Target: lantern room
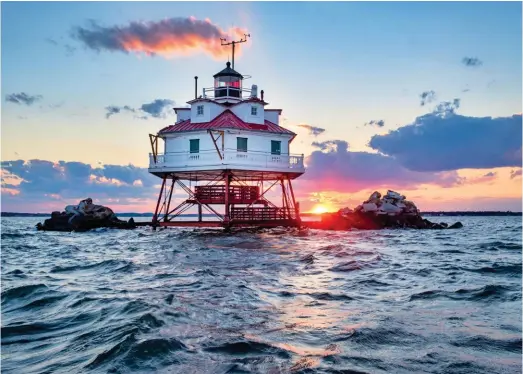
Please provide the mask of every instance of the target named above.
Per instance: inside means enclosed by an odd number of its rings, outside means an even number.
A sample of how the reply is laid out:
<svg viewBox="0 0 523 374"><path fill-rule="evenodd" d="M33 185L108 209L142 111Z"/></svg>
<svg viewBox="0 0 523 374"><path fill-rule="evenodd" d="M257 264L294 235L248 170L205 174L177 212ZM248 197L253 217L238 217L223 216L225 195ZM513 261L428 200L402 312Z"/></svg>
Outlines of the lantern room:
<svg viewBox="0 0 523 374"><path fill-rule="evenodd" d="M214 97L217 98L226 97L241 98L242 84L243 76L232 68L230 62L226 62L226 68L221 71L213 76L215 80L214 85Z"/></svg>

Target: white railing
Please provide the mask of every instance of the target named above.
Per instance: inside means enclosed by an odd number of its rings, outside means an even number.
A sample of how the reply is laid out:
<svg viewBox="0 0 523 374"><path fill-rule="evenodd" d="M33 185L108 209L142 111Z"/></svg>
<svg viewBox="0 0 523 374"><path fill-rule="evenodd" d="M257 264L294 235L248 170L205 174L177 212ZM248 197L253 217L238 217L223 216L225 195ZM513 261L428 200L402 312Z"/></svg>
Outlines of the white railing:
<svg viewBox="0 0 523 374"><path fill-rule="evenodd" d="M251 97L252 90L243 88L237 88L226 86L225 87L221 87L203 88L203 98L218 99L228 97L236 98L241 99L246 99ZM226 91L226 95L222 96L215 97L215 90L222 90ZM239 97L232 94L238 95L239 91Z"/></svg>
<svg viewBox="0 0 523 374"><path fill-rule="evenodd" d="M222 167L223 165L249 167L249 166L263 168L279 170L284 169L290 169L298 171L304 170L304 155L279 155L268 152L261 152L249 151L245 152L234 150L226 150L222 153L223 159L221 159L216 150L208 150L196 153L184 152L175 152L162 154L158 154L155 161L154 155L150 153L150 164L149 168L153 169L160 168L185 169L193 167L203 166L210 167Z"/></svg>

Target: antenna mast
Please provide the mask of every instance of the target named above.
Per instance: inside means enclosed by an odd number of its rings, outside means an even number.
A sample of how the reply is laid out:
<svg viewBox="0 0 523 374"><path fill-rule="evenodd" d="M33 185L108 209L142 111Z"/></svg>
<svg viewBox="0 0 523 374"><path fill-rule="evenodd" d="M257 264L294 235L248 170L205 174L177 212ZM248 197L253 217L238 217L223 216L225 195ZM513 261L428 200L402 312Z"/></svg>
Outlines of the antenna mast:
<svg viewBox="0 0 523 374"><path fill-rule="evenodd" d="M244 34L244 38L243 38L238 41L227 42L227 39L225 38L220 38L221 44L223 46L233 45L232 46L232 69L234 69L234 63L235 49L235 45L237 44L246 42L248 37L250 37L250 34Z"/></svg>

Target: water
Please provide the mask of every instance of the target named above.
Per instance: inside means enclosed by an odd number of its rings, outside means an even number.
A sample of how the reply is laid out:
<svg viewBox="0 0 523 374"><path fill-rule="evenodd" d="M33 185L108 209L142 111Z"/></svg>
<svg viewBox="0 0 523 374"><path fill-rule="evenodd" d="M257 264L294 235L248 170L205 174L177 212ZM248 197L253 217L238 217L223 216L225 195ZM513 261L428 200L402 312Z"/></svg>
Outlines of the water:
<svg viewBox="0 0 523 374"><path fill-rule="evenodd" d="M37 232L33 228L39 218L2 218L2 373L123 373L146 372L174 373L520 373L522 348L521 329L521 229L521 217L443 217L437 221L463 221L464 229L443 231L386 230L376 231L285 233L281 228L231 236L206 230L181 229L120 231L104 230L86 233Z"/></svg>

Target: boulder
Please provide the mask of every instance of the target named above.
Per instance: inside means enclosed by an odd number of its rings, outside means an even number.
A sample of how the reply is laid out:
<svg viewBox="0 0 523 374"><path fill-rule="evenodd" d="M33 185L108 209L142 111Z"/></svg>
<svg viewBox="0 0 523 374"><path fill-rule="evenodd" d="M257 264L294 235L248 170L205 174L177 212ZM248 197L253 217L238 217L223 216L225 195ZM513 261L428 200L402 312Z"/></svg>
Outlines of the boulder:
<svg viewBox="0 0 523 374"><path fill-rule="evenodd" d="M341 209L335 213L324 213L320 222L312 222L307 224L312 228L316 228L332 230L365 229L403 228L426 229L454 229L463 227L460 221L450 226L446 223L434 223L422 217L419 210L413 202L405 199L406 197L395 191L388 190L386 195L381 198L380 192L375 192L364 202L353 210L346 208Z"/></svg>
<svg viewBox="0 0 523 374"><path fill-rule="evenodd" d="M55 211L51 213L51 218L45 220L43 224L39 222L36 226L37 230L50 231L87 231L92 229L101 228L134 229L136 225L133 218L128 221L119 220L110 208L100 205L95 205L91 203L80 205L87 200L83 200L78 206L68 205L64 212Z"/></svg>

